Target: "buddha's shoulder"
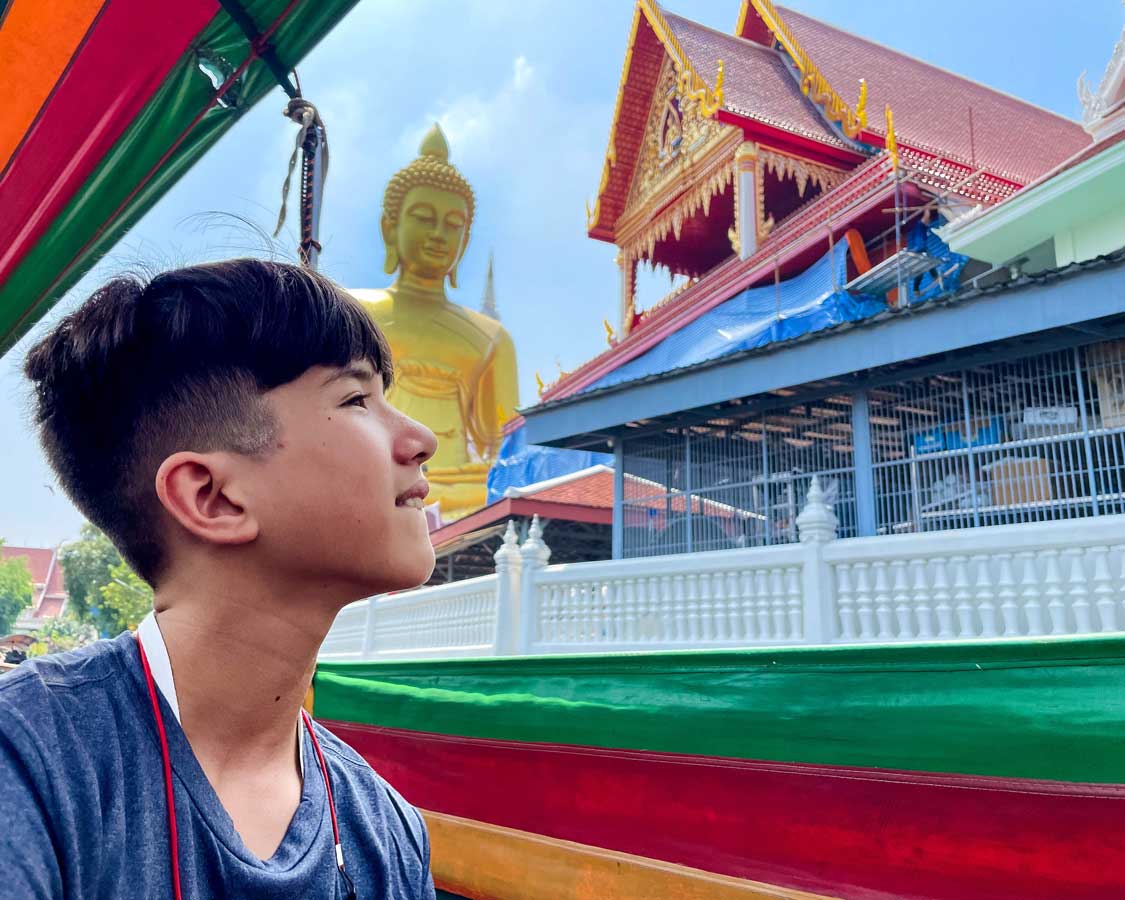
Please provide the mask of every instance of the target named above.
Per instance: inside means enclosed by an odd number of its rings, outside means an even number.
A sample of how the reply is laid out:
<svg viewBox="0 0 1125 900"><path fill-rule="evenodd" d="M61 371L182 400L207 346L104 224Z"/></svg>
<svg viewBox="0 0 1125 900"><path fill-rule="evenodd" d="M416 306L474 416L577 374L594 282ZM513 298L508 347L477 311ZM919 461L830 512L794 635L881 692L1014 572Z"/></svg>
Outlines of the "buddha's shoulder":
<svg viewBox="0 0 1125 900"><path fill-rule="evenodd" d="M475 331L483 337L490 343L498 342L506 338L510 339L507 331L500 322L484 314L466 307L454 304L455 315L463 324L467 328Z"/></svg>
<svg viewBox="0 0 1125 900"><path fill-rule="evenodd" d="M377 311L384 309L390 310L392 303L392 297L388 290L381 289L347 288L349 294L370 310Z"/></svg>

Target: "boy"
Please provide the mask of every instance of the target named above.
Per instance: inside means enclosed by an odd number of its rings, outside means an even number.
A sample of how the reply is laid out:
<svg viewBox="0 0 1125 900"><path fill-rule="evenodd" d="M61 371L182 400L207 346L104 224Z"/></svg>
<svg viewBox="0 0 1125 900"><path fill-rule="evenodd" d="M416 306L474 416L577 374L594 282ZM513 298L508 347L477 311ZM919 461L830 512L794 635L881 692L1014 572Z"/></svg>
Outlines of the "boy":
<svg viewBox="0 0 1125 900"><path fill-rule="evenodd" d="M146 285L126 277L110 281L30 352L25 368L36 389L36 416L45 451L69 497L155 589L154 611L137 630L71 653L27 662L0 680L0 898L165 898L434 898L423 819L351 749L301 712L319 647L340 607L365 596L424 583L435 564L422 505L427 489L421 470L437 446L430 430L392 409L382 397L393 369L386 341L360 306L330 280L297 266L243 259L166 272Z"/></svg>

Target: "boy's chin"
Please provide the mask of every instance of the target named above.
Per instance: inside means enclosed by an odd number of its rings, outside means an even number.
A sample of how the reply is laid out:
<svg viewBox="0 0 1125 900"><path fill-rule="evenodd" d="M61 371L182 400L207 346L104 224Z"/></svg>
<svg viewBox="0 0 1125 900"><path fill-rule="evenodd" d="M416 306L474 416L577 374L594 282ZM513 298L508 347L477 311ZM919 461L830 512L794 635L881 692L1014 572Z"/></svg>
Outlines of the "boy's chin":
<svg viewBox="0 0 1125 900"><path fill-rule="evenodd" d="M425 584L429 579L435 567L435 560L432 552L427 554L418 554L418 560L398 560L394 566L388 566L377 573L372 573L373 577L369 581L368 596L413 589Z"/></svg>

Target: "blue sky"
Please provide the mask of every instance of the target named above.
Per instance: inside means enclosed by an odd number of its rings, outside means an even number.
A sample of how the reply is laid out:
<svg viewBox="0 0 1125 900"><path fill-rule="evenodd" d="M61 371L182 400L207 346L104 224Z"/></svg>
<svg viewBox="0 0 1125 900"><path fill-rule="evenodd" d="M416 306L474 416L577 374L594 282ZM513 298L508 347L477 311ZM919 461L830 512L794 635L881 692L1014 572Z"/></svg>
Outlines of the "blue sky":
<svg viewBox="0 0 1125 900"><path fill-rule="evenodd" d="M549 381L604 349L603 319L615 320L617 281L613 247L586 239L584 205L597 186L633 8L630 0L475 0L364 0L299 68L305 94L318 106L330 132L331 168L322 221L322 270L349 287L385 286L378 221L383 186L394 171L415 156L421 136L433 121L440 121L450 141L453 160L475 187L478 213L453 300L478 305L489 251L494 251L497 304L518 349L522 402L534 401L536 370ZM1123 26L1120 0L1077 0L1061 10L1055 0L943 0L939 3L895 4L880 0L788 0L793 8L1073 118L1081 115L1074 84L1084 69L1096 85ZM294 129L280 114L284 98L280 90L243 118L34 332L37 336L117 269L140 265L164 267L260 251L262 242L251 233L217 224L213 212L235 213L272 231ZM31 337L0 361L0 536L12 544L50 545L76 536L82 519L57 488L28 424L26 387L18 371ZM739 0L668 0L667 9L729 33L737 20ZM281 239L287 253L294 243L291 233Z"/></svg>

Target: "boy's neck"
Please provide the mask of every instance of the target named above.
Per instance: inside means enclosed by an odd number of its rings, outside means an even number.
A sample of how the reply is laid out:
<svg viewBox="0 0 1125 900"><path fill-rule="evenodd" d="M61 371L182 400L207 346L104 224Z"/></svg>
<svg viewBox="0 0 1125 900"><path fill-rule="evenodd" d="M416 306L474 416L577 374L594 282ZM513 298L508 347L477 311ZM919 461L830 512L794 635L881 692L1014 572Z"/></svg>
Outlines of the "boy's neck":
<svg viewBox="0 0 1125 900"><path fill-rule="evenodd" d="M297 721L315 668L317 652L334 618L335 610L319 610L293 597L281 596L259 584L256 589L233 582L220 587L198 579L188 586L171 582L156 592L154 607L174 675L182 727L194 751L209 774L237 776L242 769L253 770L285 759L296 760Z"/></svg>

